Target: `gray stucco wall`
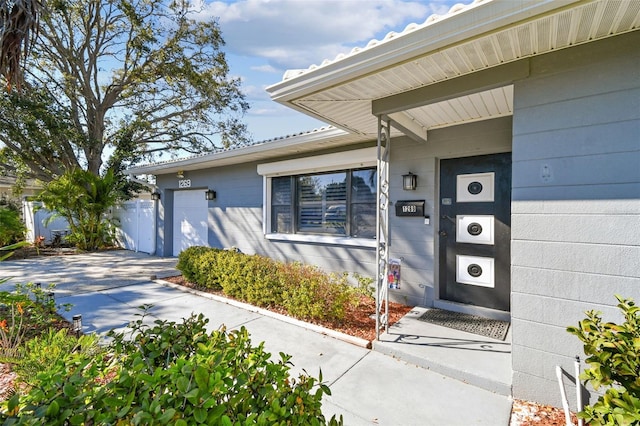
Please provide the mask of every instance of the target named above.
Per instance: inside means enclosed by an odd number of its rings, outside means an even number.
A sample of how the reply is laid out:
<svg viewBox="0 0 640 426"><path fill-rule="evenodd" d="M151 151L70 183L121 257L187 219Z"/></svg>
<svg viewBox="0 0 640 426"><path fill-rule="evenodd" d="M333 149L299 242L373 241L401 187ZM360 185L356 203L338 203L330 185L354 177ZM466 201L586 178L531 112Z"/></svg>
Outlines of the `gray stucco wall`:
<svg viewBox="0 0 640 426"><path fill-rule="evenodd" d="M595 309L603 312L605 320L620 321L614 294L632 297L640 303L640 32L538 57L531 61L531 77L516 84L513 126L512 266L513 396L560 406L561 402L554 366L559 365L573 376L573 358L578 354L584 362L584 354L579 340L566 332L566 328L584 318L584 311ZM575 408L575 388L569 386L569 403Z"/></svg>

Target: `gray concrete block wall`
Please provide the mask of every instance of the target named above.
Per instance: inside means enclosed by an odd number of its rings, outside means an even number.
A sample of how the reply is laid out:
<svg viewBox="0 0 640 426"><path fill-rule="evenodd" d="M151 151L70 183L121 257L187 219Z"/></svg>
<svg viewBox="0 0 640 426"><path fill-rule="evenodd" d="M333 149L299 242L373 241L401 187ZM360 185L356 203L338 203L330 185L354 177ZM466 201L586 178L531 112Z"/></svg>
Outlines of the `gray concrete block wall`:
<svg viewBox="0 0 640 426"><path fill-rule="evenodd" d="M532 76L515 84L513 130L512 257L513 397L534 400L558 406L562 403L554 366L559 365L573 376L574 355L584 356L580 342L566 331L567 326L576 325L591 308L602 312L606 321L621 321L614 293L640 301L640 90L640 34L635 33L531 59ZM575 409L575 388L567 383L569 402ZM590 390L592 401L598 396Z"/></svg>

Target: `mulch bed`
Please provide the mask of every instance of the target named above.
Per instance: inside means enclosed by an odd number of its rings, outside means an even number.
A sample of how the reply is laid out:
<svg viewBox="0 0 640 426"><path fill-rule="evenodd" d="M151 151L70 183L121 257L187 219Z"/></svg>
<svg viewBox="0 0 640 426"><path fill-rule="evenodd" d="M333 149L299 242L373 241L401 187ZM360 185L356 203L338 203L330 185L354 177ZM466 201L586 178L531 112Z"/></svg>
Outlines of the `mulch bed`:
<svg viewBox="0 0 640 426"><path fill-rule="evenodd" d="M375 326L375 315L376 307L375 300L365 296L361 296L357 306L349 306L344 319L339 321L304 320L305 321L369 341L373 341L376 337ZM412 307L397 303L389 302L389 326L397 322L412 309ZM228 298L231 298L222 292L202 287L187 281L181 276L175 276L162 279L173 283ZM272 307L267 309L280 314L286 315L284 309Z"/></svg>

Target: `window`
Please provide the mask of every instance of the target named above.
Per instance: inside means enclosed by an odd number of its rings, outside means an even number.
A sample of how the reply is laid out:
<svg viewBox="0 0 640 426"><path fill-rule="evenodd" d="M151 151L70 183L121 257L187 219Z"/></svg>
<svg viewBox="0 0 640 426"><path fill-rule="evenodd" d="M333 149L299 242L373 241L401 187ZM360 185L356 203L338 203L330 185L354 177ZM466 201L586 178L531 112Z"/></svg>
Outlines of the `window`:
<svg viewBox="0 0 640 426"><path fill-rule="evenodd" d="M324 173L308 174L294 176L272 177L271 182L271 232L285 234L312 234L346 236L361 238L376 238L376 223L377 173L374 167L353 170L333 171Z"/></svg>

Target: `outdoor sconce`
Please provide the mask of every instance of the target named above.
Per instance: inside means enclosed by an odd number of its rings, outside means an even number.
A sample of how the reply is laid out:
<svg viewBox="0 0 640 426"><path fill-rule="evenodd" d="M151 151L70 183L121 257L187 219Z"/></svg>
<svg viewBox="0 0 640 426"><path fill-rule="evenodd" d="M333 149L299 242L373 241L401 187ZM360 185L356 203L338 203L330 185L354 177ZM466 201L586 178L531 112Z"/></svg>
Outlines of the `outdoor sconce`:
<svg viewBox="0 0 640 426"><path fill-rule="evenodd" d="M78 314L77 314L72 317L73 325L73 329L76 334L77 337L79 337L82 331L82 315Z"/></svg>
<svg viewBox="0 0 640 426"><path fill-rule="evenodd" d="M406 190L415 190L417 186L417 175L414 174L410 172L409 173L402 176L403 180L403 189Z"/></svg>
<svg viewBox="0 0 640 426"><path fill-rule="evenodd" d="M185 177L184 173L185 172L181 170L177 172L177 178L182 179Z"/></svg>
<svg viewBox="0 0 640 426"><path fill-rule="evenodd" d="M205 193L206 200L211 201L211 200L215 200L217 195L215 191L210 189L208 189Z"/></svg>
<svg viewBox="0 0 640 426"><path fill-rule="evenodd" d="M155 191L151 193L151 199L155 201L157 201L161 199L161 194L156 189Z"/></svg>

